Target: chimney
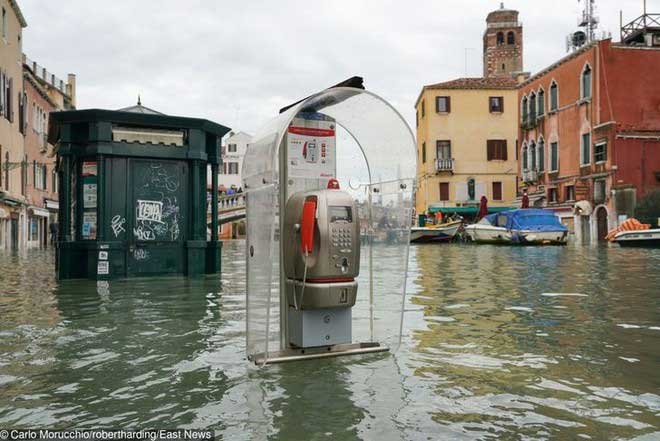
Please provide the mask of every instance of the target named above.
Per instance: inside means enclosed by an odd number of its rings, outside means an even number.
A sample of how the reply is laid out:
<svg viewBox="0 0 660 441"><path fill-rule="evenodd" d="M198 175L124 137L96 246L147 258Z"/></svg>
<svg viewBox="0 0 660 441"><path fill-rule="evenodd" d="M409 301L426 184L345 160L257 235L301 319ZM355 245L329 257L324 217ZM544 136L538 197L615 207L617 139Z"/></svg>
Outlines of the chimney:
<svg viewBox="0 0 660 441"><path fill-rule="evenodd" d="M75 109L76 107L76 75L71 73L69 73L67 77L67 94L70 98L72 107Z"/></svg>

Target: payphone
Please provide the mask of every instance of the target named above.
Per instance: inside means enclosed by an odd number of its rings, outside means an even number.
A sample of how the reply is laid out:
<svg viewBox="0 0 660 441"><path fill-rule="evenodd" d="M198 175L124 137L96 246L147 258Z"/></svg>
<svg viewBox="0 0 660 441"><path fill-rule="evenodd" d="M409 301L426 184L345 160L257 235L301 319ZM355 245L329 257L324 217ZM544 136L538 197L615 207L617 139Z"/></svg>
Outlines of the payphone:
<svg viewBox="0 0 660 441"><path fill-rule="evenodd" d="M299 348L327 346L351 342L351 308L355 303L358 285L355 279L359 274L360 256L360 233L357 203L349 194L341 190L336 180L330 179L328 189L294 193L288 200L284 220L284 262L286 278L286 290L289 344Z"/></svg>

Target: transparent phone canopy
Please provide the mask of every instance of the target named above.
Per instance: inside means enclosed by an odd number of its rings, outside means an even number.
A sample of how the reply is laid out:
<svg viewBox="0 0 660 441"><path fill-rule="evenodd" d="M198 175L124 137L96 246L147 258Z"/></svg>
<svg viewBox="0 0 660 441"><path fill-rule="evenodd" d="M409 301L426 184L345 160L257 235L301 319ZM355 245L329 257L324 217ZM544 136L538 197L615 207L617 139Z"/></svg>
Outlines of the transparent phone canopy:
<svg viewBox="0 0 660 441"><path fill-rule="evenodd" d="M349 189L358 201L361 249L360 270L356 303L352 311L352 342L378 342L396 350L398 346L403 321L410 228L412 224L416 168L416 149L413 134L402 116L386 101L370 92L353 88L334 88L320 92L295 105L272 120L257 133L248 147L243 163L242 175L247 207L247 352L249 357L267 360L270 354L287 349L282 322L284 314L280 268L282 248L292 245L280 242L280 208L284 207L293 187L309 190L326 188L329 177L338 177L344 189ZM309 176L289 170L286 139L289 128L297 117L311 114L334 123L349 139L343 158L359 157L360 161L351 161L351 176ZM342 170L342 157L337 158L337 170ZM315 161L316 150L310 156Z"/></svg>

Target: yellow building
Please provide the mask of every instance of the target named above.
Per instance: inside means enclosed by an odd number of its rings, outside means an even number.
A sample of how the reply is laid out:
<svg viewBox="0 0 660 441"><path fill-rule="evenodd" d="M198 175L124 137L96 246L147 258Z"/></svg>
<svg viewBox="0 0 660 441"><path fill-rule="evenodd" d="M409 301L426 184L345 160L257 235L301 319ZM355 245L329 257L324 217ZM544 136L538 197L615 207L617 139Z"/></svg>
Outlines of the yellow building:
<svg viewBox="0 0 660 441"><path fill-rule="evenodd" d="M517 179L517 130L518 116L517 81L510 76L498 76L485 78L465 78L424 86L416 103L417 123L418 187L416 195L416 209L418 214L430 212L456 213L469 216L476 214L482 195L487 197L489 207L510 207L515 202Z"/></svg>

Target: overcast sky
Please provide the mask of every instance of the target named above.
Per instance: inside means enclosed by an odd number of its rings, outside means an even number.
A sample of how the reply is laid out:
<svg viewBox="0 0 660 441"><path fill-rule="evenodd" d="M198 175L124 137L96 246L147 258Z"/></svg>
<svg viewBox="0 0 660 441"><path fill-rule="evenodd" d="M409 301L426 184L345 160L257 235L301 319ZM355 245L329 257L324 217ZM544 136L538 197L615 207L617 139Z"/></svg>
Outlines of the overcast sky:
<svg viewBox="0 0 660 441"><path fill-rule="evenodd" d="M482 37L487 13L499 7L499 0L347 1L298 1L158 0L68 1L18 0L29 26L24 31L24 50L28 56L65 80L67 73L76 73L78 108L119 108L135 104L139 92L144 105L168 114L207 118L236 129L252 133L281 107L353 75L364 76L367 88L390 101L411 123L415 121L413 106L422 85L465 76L467 48L467 76L481 76ZM507 0L504 6L519 10L524 27L524 69L535 72L566 54L565 37L575 29L579 8L577 0ZM610 31L616 41L619 37L619 9L624 9L624 23L642 14L642 0L597 0L600 29ZM649 12L660 12L660 0L648 0Z"/></svg>

